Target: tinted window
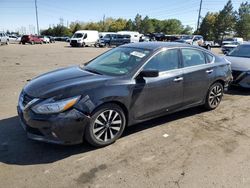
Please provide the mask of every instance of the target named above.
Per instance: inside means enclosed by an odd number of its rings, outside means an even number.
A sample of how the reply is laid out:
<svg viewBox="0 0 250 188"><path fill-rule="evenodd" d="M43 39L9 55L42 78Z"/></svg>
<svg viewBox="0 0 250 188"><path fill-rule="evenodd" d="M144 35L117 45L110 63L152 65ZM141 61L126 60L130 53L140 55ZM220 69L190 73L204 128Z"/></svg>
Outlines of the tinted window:
<svg viewBox="0 0 250 188"><path fill-rule="evenodd" d="M178 69L179 64L178 51L179 50L175 49L173 50L168 50L161 52L156 55L148 62L144 68L144 70L155 69L160 71L161 72L171 70Z"/></svg>
<svg viewBox="0 0 250 188"><path fill-rule="evenodd" d="M250 45L241 45L239 46L229 53L228 56L241 57L250 58Z"/></svg>
<svg viewBox="0 0 250 188"><path fill-rule="evenodd" d="M211 54L206 54L207 59L207 63L212 63L214 59L214 56L210 55Z"/></svg>
<svg viewBox="0 0 250 188"><path fill-rule="evenodd" d="M183 62L184 66L184 67L188 67L192 66L201 65L206 63L205 58L203 52L197 50L191 49L182 49Z"/></svg>

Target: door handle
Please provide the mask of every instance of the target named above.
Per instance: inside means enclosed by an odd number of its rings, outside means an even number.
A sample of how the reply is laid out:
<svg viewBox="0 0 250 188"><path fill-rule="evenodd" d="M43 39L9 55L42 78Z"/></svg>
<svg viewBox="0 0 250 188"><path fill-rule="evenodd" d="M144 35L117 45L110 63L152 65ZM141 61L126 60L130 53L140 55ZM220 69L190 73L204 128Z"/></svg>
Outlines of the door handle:
<svg viewBox="0 0 250 188"><path fill-rule="evenodd" d="M213 71L213 69L209 69L211 70L207 70L206 73L211 74Z"/></svg>
<svg viewBox="0 0 250 188"><path fill-rule="evenodd" d="M183 77L178 77L173 80L174 82L178 82L183 81Z"/></svg>

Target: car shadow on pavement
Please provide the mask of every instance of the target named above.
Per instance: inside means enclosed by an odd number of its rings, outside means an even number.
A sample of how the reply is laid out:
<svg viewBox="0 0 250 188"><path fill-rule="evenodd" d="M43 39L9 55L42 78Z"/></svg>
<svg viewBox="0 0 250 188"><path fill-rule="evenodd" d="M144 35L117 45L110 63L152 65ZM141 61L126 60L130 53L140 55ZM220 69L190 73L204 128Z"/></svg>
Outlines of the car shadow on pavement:
<svg viewBox="0 0 250 188"><path fill-rule="evenodd" d="M83 144L71 146L64 146L33 141L27 138L25 133L22 127L20 126L19 121L17 116L6 119L0 120L0 163L22 165L32 165L52 163L71 156L76 154L85 153L96 149L85 143ZM156 126L189 116L204 112L205 111L198 107L176 113L171 115L165 116L152 120L127 128L124 133L123 137L133 134L135 134L140 131L152 128Z"/></svg>
<svg viewBox="0 0 250 188"><path fill-rule="evenodd" d="M80 153L84 153L93 150L93 147L86 145L62 146L60 145L50 144L34 141L28 139L25 132L19 123L19 120L17 116L6 119L0 120L0 163L23 165L30 165L51 163L68 157Z"/></svg>
<svg viewBox="0 0 250 188"><path fill-rule="evenodd" d="M232 95L239 95L246 96L250 95L250 89L240 87L232 86L231 86L228 91L224 92L227 94Z"/></svg>

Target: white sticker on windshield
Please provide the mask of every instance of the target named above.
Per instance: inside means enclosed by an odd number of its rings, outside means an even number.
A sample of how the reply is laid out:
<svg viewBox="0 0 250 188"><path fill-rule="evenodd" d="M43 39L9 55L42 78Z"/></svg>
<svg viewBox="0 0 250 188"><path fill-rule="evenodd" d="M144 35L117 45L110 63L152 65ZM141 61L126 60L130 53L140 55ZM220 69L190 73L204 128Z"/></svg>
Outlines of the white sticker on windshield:
<svg viewBox="0 0 250 188"><path fill-rule="evenodd" d="M134 51L130 53L130 55L135 56L141 58L143 58L146 54L136 51Z"/></svg>

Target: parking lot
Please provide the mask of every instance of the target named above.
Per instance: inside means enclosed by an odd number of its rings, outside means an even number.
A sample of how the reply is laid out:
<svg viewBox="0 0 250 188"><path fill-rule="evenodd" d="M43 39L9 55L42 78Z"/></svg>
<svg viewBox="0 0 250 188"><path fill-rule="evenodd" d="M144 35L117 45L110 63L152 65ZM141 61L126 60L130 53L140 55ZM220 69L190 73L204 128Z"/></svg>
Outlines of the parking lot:
<svg viewBox="0 0 250 188"><path fill-rule="evenodd" d="M16 109L18 96L23 86L32 78L40 74L62 67L81 64L109 49L107 48L71 48L67 43L59 42L54 44L40 45L22 45L14 44L6 46L0 46L0 164L0 187L16 187L20 188L29 187L112 187L185 187L191 188L202 187L249 187L250 181L250 126L249 122L250 104L250 91L239 89L232 89L225 94L224 99L218 109L208 112L204 111L201 107L191 109L153 120L128 128L120 139L114 144L104 148L96 149L86 144L74 146L63 146L40 143L27 139L25 133L19 124Z"/></svg>

